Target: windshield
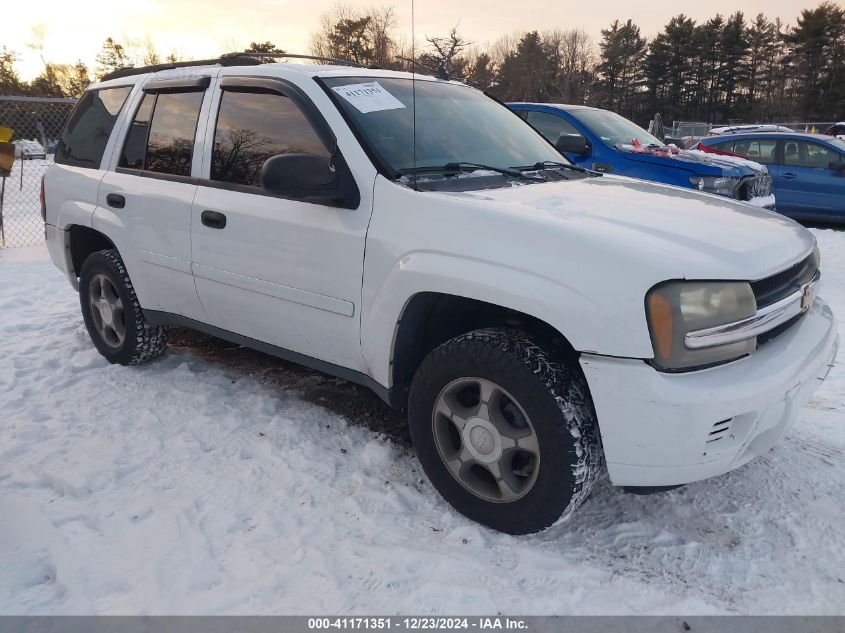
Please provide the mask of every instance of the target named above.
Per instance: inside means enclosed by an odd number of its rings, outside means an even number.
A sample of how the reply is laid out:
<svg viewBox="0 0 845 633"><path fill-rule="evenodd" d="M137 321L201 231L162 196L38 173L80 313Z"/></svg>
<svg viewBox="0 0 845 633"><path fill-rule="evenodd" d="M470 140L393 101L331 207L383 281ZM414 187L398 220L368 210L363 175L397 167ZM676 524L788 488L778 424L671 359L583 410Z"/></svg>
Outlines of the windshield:
<svg viewBox="0 0 845 633"><path fill-rule="evenodd" d="M569 111L571 115L588 128L608 146L627 145L635 144L634 139L642 146L656 145L663 146L661 141L631 121L619 115L612 112L600 110L576 109Z"/></svg>
<svg viewBox="0 0 845 633"><path fill-rule="evenodd" d="M460 163L471 163L502 169L530 166L543 161L568 162L543 137L505 107L478 91L462 85L435 81L377 77L333 77L322 79L335 94L337 102L357 128L364 141L396 178L402 171ZM416 93L416 161L414 157L414 123L413 94L414 88Z"/></svg>

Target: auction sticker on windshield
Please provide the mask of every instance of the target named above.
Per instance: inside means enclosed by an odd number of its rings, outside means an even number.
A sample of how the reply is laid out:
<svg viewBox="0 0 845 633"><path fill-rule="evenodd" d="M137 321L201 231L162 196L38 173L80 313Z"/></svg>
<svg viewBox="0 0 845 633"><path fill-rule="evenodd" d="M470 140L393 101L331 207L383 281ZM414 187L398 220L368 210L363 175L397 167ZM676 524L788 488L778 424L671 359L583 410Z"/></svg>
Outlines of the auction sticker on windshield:
<svg viewBox="0 0 845 633"><path fill-rule="evenodd" d="M403 104L377 82L369 82L335 87L331 88L349 102L362 113L405 108Z"/></svg>

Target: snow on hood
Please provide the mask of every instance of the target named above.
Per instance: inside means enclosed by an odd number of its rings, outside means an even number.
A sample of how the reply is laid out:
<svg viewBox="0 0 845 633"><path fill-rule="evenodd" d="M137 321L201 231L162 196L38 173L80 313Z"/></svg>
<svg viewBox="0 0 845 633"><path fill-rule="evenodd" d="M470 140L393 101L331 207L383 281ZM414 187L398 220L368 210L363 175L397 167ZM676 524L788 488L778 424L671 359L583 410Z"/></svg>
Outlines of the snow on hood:
<svg viewBox="0 0 845 633"><path fill-rule="evenodd" d="M774 208L776 202L776 198L774 194L770 194L766 196L753 197L746 201L743 202L754 207L761 208Z"/></svg>
<svg viewBox="0 0 845 633"><path fill-rule="evenodd" d="M758 279L782 270L808 253L813 248L814 238L806 229L781 215L756 208L746 203L688 189L605 174L601 177L467 192L438 192L434 194L524 217L522 221L539 222L543 232L560 230L562 249L568 241L594 244L596 253L608 248L629 253L631 260L660 271L664 278L688 277L693 278Z"/></svg>
<svg viewBox="0 0 845 633"><path fill-rule="evenodd" d="M707 164L735 166L748 168L758 173L768 173L767 167L757 162L738 156L733 156L721 154L715 154L697 150L690 149L683 152L686 156L692 156L702 160L700 161Z"/></svg>
<svg viewBox="0 0 845 633"><path fill-rule="evenodd" d="M660 158L674 159L683 162L707 165L731 169L740 168L749 169L756 173L768 173L767 167L759 163L737 156L730 156L705 152L698 150L683 150L672 144L658 147L627 144L621 144L616 147L625 152L637 155L653 156Z"/></svg>

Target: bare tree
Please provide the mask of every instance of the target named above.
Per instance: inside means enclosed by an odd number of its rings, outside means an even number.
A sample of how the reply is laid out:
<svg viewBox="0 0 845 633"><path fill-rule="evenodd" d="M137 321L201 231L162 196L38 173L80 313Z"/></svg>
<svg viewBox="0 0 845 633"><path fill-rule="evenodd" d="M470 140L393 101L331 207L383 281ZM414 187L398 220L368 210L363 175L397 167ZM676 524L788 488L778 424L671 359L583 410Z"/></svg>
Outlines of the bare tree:
<svg viewBox="0 0 845 633"><path fill-rule="evenodd" d="M425 38L433 51L421 57L426 57L435 63L435 75L442 78L448 78L458 70L462 70L467 60L460 60L460 53L471 44L458 33L458 25L454 25L447 37L438 37L426 36Z"/></svg>
<svg viewBox="0 0 845 633"><path fill-rule="evenodd" d="M367 16L369 20L367 27L368 34L372 50L372 63L378 67L389 68L394 64L397 48L396 42L392 35L396 25L396 19L393 7L382 7L369 10Z"/></svg>
<svg viewBox="0 0 845 633"><path fill-rule="evenodd" d="M593 41L587 33L579 29L555 30L544 33L543 38L549 45L550 49L556 51L556 62L557 68L555 88L562 101L569 103L585 103L589 97L596 63L596 55Z"/></svg>

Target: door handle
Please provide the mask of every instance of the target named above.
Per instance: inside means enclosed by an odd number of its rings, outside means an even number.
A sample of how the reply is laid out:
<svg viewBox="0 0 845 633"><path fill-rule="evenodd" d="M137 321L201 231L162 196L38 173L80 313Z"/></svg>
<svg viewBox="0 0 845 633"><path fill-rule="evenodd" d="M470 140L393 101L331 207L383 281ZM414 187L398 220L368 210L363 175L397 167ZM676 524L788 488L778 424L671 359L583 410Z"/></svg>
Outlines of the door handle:
<svg viewBox="0 0 845 633"><path fill-rule="evenodd" d="M206 210L201 213L201 220L202 224L210 228L217 229L223 229L226 225L226 216L222 213L210 210Z"/></svg>
<svg viewBox="0 0 845 633"><path fill-rule="evenodd" d="M798 175L794 173L784 173L783 176L784 179L794 179L798 177Z"/></svg>
<svg viewBox="0 0 845 633"><path fill-rule="evenodd" d="M106 202L109 206L114 208L121 209L125 207L126 200L124 196L120 194L113 193L109 193L106 197Z"/></svg>

